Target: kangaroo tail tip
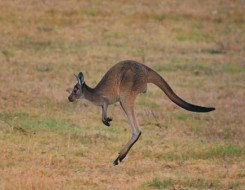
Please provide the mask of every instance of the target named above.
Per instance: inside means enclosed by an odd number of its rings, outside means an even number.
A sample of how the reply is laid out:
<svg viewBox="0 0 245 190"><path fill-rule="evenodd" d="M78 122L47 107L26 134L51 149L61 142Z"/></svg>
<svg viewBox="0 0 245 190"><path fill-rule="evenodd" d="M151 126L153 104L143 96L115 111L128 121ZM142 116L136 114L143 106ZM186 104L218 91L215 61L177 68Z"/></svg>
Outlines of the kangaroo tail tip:
<svg viewBox="0 0 245 190"><path fill-rule="evenodd" d="M211 107L210 106L209 111L213 111L217 109L213 107Z"/></svg>
<svg viewBox="0 0 245 190"><path fill-rule="evenodd" d="M200 112L210 112L215 110L215 108L213 107L208 107L203 110Z"/></svg>
<svg viewBox="0 0 245 190"><path fill-rule="evenodd" d="M189 107L187 110L195 112L210 112L215 110L215 108L213 107L204 107L198 106L196 107L191 107L191 110Z"/></svg>

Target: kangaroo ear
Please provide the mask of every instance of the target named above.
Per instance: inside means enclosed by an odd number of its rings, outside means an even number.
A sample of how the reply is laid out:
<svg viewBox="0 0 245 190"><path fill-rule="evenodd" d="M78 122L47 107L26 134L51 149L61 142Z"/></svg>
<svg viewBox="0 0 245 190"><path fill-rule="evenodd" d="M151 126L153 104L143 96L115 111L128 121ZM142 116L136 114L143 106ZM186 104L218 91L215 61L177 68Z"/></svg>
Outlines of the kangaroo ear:
<svg viewBox="0 0 245 190"><path fill-rule="evenodd" d="M84 83L84 77L82 72L80 72L77 77L75 74L75 76L80 86L82 86Z"/></svg>

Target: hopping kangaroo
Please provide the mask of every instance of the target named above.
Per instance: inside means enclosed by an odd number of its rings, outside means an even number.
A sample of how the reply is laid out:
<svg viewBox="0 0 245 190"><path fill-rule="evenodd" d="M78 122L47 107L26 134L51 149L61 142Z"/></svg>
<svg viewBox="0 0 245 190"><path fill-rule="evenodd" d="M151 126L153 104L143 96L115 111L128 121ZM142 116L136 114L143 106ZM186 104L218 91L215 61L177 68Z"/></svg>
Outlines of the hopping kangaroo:
<svg viewBox="0 0 245 190"><path fill-rule="evenodd" d="M102 121L106 126L110 126L111 118L107 116L107 111L108 105L112 104L119 101L121 106L128 118L129 122L131 126L131 137L127 144L123 147L119 153L119 155L114 162L114 165L118 165L126 156L131 148L141 135L141 130L135 116L134 110L134 106L136 98L139 93L145 93L147 90L147 83L152 83L159 87L170 99L179 106L187 110L195 112L209 112L215 110L215 108L209 107L203 107L191 104L183 100L175 94L171 88L163 78L157 73L150 68L146 66L135 61L127 60L118 63L111 68L104 76L95 88L91 88L85 83L83 73L81 72L76 76L77 80L77 84L74 86L73 90L68 98L69 101L72 102L76 99L84 98L90 101L96 105L102 107Z"/></svg>

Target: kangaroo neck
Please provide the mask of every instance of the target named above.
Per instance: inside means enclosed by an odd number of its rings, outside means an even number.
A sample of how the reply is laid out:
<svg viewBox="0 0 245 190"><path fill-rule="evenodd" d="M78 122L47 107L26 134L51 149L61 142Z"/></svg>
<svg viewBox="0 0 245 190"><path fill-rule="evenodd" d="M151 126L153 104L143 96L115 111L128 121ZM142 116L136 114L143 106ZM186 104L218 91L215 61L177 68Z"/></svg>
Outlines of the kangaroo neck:
<svg viewBox="0 0 245 190"><path fill-rule="evenodd" d="M95 88L92 88L88 86L84 83L84 85L82 87L83 92L84 96L84 98L93 103L96 105L103 105L103 97L99 95L99 94Z"/></svg>

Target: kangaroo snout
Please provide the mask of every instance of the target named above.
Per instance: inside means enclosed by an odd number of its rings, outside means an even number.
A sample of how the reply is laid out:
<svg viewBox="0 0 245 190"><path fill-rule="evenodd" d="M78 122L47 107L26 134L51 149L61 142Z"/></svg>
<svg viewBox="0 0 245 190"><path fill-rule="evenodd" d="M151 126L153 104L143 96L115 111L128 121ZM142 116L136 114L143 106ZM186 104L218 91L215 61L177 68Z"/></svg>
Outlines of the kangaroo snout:
<svg viewBox="0 0 245 190"><path fill-rule="evenodd" d="M75 100L70 96L69 95L68 99L71 103L72 102Z"/></svg>

